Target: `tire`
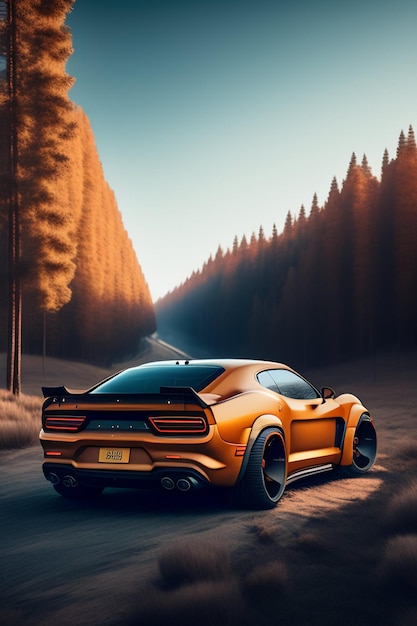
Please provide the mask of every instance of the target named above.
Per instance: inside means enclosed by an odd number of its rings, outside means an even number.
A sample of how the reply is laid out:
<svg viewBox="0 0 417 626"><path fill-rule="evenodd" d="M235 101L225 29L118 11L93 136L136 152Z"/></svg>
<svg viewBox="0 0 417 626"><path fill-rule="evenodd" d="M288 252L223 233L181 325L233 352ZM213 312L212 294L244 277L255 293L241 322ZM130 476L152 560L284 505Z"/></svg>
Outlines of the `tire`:
<svg viewBox="0 0 417 626"><path fill-rule="evenodd" d="M86 487L79 484L73 476L65 476L62 482L52 485L57 493L69 499L81 499L83 500L94 499L101 495L103 489L99 487ZM67 479L67 484L64 483Z"/></svg>
<svg viewBox="0 0 417 626"><path fill-rule="evenodd" d="M353 441L353 460L351 465L340 467L340 471L345 475L352 476L362 475L371 469L375 461L377 452L377 435L372 421L366 416L360 419L356 428Z"/></svg>
<svg viewBox="0 0 417 626"><path fill-rule="evenodd" d="M286 480L287 469L285 445L282 433L278 429L269 428L259 434L252 447L244 476L235 488L235 495L239 504L245 508L258 509L269 509L274 508L284 492Z"/></svg>

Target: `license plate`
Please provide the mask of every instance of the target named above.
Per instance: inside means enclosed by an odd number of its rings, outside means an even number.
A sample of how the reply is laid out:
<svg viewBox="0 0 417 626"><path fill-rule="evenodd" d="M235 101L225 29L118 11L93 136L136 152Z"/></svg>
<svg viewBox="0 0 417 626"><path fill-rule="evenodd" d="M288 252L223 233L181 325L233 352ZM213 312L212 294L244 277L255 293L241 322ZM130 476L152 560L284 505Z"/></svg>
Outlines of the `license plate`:
<svg viewBox="0 0 417 626"><path fill-rule="evenodd" d="M130 448L100 448L99 453L99 462L112 463L129 463L130 453Z"/></svg>

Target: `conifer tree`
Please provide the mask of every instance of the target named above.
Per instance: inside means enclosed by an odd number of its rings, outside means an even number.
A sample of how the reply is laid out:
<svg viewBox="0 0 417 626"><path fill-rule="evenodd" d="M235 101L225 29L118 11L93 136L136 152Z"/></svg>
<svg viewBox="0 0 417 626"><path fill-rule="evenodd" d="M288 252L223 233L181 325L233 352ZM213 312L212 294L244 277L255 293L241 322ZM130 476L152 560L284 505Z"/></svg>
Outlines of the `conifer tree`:
<svg viewBox="0 0 417 626"><path fill-rule="evenodd" d="M212 350L289 361L296 367L330 362L391 347L417 346L416 319L417 315L417 151L413 128L409 127L407 136L400 134L396 159L390 161L386 149L384 153L381 183L373 175L365 154L359 164L354 152L340 191L336 178L333 178L326 204L320 209L316 194L313 198L310 214L302 228L305 217L301 211L295 223L288 212L283 233L279 235L275 226L265 247L257 245L254 257L249 254L246 238L235 252L234 270L227 283L219 283L219 289L189 291L187 283L182 286L180 298L193 302L192 317L198 317L204 311L206 328L195 338L200 346L209 335ZM210 326L212 317L206 315L213 303L220 300L226 316L215 315L215 332L211 334ZM176 319L179 328L187 333L191 326L186 304ZM171 304L169 297L159 305L158 315L168 316ZM216 273L212 273L211 285L215 285ZM224 268L223 263L218 269L220 276Z"/></svg>
<svg viewBox="0 0 417 626"><path fill-rule="evenodd" d="M417 236L417 151L413 129L410 125L407 139L404 138L404 134L400 135L398 154L393 172L394 193L393 216L394 252L393 266L396 276L395 300L396 304L396 326L398 330L397 343L404 347L409 342L415 343L417 336L415 322L417 315L417 250L416 246Z"/></svg>
<svg viewBox="0 0 417 626"><path fill-rule="evenodd" d="M381 170L381 176L383 176L386 169L389 163L389 154L387 149L385 148L382 161Z"/></svg>
<svg viewBox="0 0 417 626"><path fill-rule="evenodd" d="M1 209L8 212L9 268L9 311L7 387L16 394L20 391L22 284L30 284L44 309L57 310L69 299L68 285L74 273L73 261L75 250L72 240L74 214L61 205L60 197L55 194L53 184L61 175L67 163L64 145L73 129L70 103L66 94L73 81L65 72L65 62L71 52L71 38L64 24L65 17L74 0L59 0L34 2L30 0L7 0L7 19L3 29L8 39L7 56L7 80L1 84L2 100L7 104L0 113L4 116L0 126L7 129L8 147L8 172L3 172L3 186L6 203Z"/></svg>
<svg viewBox="0 0 417 626"><path fill-rule="evenodd" d="M413 149L417 148L416 147L416 144L414 132L412 125L409 126L408 134L406 142L407 147Z"/></svg>
<svg viewBox="0 0 417 626"><path fill-rule="evenodd" d="M0 244L4 243L7 235L10 241L9 252L10 299L8 362L8 387L16 393L20 390L21 312L22 292L25 303L30 298L31 307L25 308L25 346L37 352L41 316L46 320L51 353L57 356L102 359L115 348L115 352L132 349L141 337L154 331L155 323L149 290L122 222L113 193L105 182L87 117L69 100L68 92L74 80L66 74L65 64L72 51L71 33L63 22L74 0L5 0L4 16L0 6L0 50L6 51L7 72L0 75L0 136L9 150L0 152L0 230ZM6 265L3 246L0 252L2 268ZM0 315L4 315L4 302L0 302ZM122 328L123 332L115 333L114 328ZM74 301L68 304L75 293Z"/></svg>
<svg viewBox="0 0 417 626"><path fill-rule="evenodd" d="M399 156L403 149L406 145L406 139L403 130L401 130L397 146L397 157Z"/></svg>
<svg viewBox="0 0 417 626"><path fill-rule="evenodd" d="M306 214L304 205L301 205L298 217L298 224L302 226L304 226L306 222Z"/></svg>
<svg viewBox="0 0 417 626"><path fill-rule="evenodd" d="M293 226L293 219L290 211L288 211L286 217L284 229L284 235L286 236L290 236Z"/></svg>

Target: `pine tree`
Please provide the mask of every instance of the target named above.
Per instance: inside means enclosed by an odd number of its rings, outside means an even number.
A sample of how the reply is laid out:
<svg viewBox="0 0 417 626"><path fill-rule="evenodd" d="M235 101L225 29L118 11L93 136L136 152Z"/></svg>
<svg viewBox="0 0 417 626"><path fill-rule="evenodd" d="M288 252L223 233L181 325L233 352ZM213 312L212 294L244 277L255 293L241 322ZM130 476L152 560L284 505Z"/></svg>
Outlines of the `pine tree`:
<svg viewBox="0 0 417 626"><path fill-rule="evenodd" d="M262 228L262 224L259 228L258 235L258 244L260 247L264 246L264 245L266 241L263 226Z"/></svg>
<svg viewBox="0 0 417 626"><path fill-rule="evenodd" d="M371 169L368 163L368 160L365 154L364 153L361 165L361 168L365 175L370 176L368 175L372 175Z"/></svg>
<svg viewBox="0 0 417 626"><path fill-rule="evenodd" d="M412 125L409 126L408 134L406 142L407 148L414 149L416 148L416 144L414 132Z"/></svg>
<svg viewBox="0 0 417 626"><path fill-rule="evenodd" d="M392 208L393 214L394 260L394 270L396 274L396 287L395 298L397 313L398 344L403 347L416 341L417 335L415 328L415 322L417 315L417 249L416 245L417 237L417 150L411 125L407 139L400 138L401 143L394 169L394 184L395 194Z"/></svg>
<svg viewBox="0 0 417 626"><path fill-rule="evenodd" d="M347 178L348 178L350 174L354 171L357 166L357 159L356 154L354 151L351 156L347 173Z"/></svg>
<svg viewBox="0 0 417 626"><path fill-rule="evenodd" d="M403 130L401 130L397 146L397 159L405 147L406 145L406 139Z"/></svg>
<svg viewBox="0 0 417 626"><path fill-rule="evenodd" d="M295 223L288 212L284 232L279 236L274 224L271 238L264 250L258 245L253 260L248 253L246 239L236 252L234 271L218 291L188 291L185 283L179 297L193 301L192 316L198 318L201 310L206 314L214 295L222 301L222 312L228 310L224 320L216 311L216 329L210 340L210 348L230 354L229 349L251 356L261 356L275 360L287 360L295 366L317 365L396 346L417 346L417 289L417 150L412 126L406 136L401 131L396 159L390 161L385 150L381 183L373 176L365 154L359 166L354 152L341 190L333 177L327 201L322 209L314 195L310 213L303 228L304 216L302 210ZM186 331L189 323L185 306L178 324ZM160 305L169 309L170 303L168 299ZM212 324L208 315L204 323ZM227 298L227 310L223 306Z"/></svg>
<svg viewBox="0 0 417 626"><path fill-rule="evenodd" d="M293 227L293 219L290 211L288 211L286 217L284 228L284 235L288 237L291 235Z"/></svg>
<svg viewBox="0 0 417 626"><path fill-rule="evenodd" d="M382 161L381 170L381 177L383 176L386 169L389 164L389 154L387 149L385 148Z"/></svg>
<svg viewBox="0 0 417 626"><path fill-rule="evenodd" d="M73 213L65 211L54 192L53 185L67 165L64 143L74 129L67 92L73 81L65 72L65 62L71 52L71 38L64 24L65 15L73 4L73 0L34 3L29 0L7 0L7 20L3 30L8 40L7 53L7 80L1 84L1 99L7 104L1 111L2 116L1 127L7 129L8 157L8 172L1 178L6 204L1 210L8 213L9 264L9 311L7 387L17 395L20 390L20 373L22 318L22 285L29 283L45 310L60 308L69 298L68 285L74 273L73 259L75 251L71 236L73 232Z"/></svg>
<svg viewBox="0 0 417 626"><path fill-rule="evenodd" d="M2 76L0 67L0 138L9 149L0 153L0 244L5 244L6 234L10 241L9 250L10 302L8 360L8 387L18 394L20 387L20 361L22 325L25 331L25 346L38 352L43 319L47 321L48 343L52 354L63 357L105 358L116 344L116 350L131 349L143 335L154 331L155 322L149 290L122 222L113 193L105 182L88 119L69 99L67 94L74 80L66 74L65 64L72 51L71 33L63 22L74 0L8 0L4 4L8 11L3 20L0 6L0 44L7 54L7 74ZM25 302L30 299L31 307L27 309L22 323L21 309L22 295ZM0 252L2 267L6 265L3 246ZM0 302L0 315L4 316L4 303ZM123 333L115 333L114 328L123 328Z"/></svg>

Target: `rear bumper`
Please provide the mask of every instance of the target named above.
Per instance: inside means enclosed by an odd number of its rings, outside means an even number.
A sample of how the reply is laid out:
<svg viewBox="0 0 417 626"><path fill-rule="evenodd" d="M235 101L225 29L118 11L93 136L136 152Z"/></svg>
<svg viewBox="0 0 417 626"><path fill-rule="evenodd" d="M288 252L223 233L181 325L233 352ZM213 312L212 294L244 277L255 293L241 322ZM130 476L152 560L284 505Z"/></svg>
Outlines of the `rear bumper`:
<svg viewBox="0 0 417 626"><path fill-rule="evenodd" d="M142 487L158 485L164 476L192 476L198 484L230 487L235 484L240 471L246 445L240 443L234 444L222 440L216 426L211 426L208 434L203 437L157 437L149 433L139 434L121 433L89 433L84 431L72 434L64 433L47 433L42 430L40 434L40 442L44 451L44 471L46 478L51 472L57 473L58 479L66 469L79 477L79 483L88 486L134 486ZM103 448L119 450L125 448L130 450L128 462L106 462L99 458Z"/></svg>
<svg viewBox="0 0 417 626"><path fill-rule="evenodd" d="M163 488L168 491L176 489L183 491L209 486L210 482L195 470L186 468L156 468L148 472L144 471L120 470L116 471L108 470L81 469L75 467L71 464L57 464L46 462L42 467L45 478L53 484L66 483L78 484L85 487L96 488L129 488L152 489Z"/></svg>

